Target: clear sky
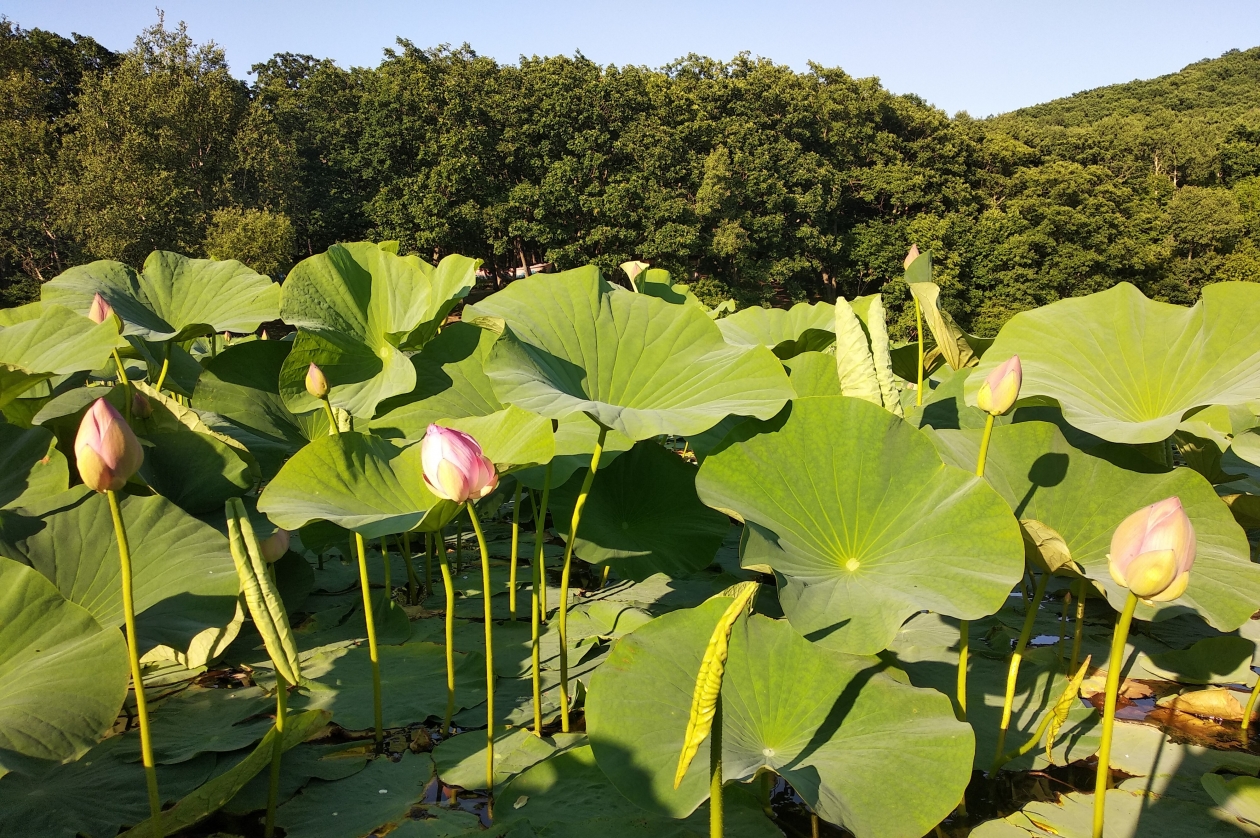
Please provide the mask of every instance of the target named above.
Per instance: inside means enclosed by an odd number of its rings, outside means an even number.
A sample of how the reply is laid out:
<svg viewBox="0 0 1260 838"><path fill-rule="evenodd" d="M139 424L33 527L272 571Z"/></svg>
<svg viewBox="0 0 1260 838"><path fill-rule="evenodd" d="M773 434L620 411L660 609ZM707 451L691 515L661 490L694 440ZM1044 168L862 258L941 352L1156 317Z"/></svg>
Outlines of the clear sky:
<svg viewBox="0 0 1260 838"><path fill-rule="evenodd" d="M195 40L214 40L225 48L235 73L244 77L251 65L284 50L332 58L344 66L374 66L399 36L423 47L467 42L477 52L511 64L521 55L583 54L600 63L660 65L692 52L725 59L745 50L803 70L810 60L860 76L877 76L895 93L915 93L951 113L962 110L981 117L1108 84L1173 72L1194 61L1260 45L1260 0L1093 0L1031 0L911 2L907 0L831 0L736 0L696 2L654 0L527 2L358 0L0 0L0 13L25 27L91 35L111 49L127 49L140 30L156 20L155 4L165 9L169 23L185 19Z"/></svg>

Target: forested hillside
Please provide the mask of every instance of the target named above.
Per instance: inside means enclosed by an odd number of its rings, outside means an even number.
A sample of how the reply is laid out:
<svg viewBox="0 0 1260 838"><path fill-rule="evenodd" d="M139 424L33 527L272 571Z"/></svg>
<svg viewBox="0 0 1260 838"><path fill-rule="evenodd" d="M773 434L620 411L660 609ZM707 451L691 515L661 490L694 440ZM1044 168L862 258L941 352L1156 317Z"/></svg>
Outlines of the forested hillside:
<svg viewBox="0 0 1260 838"><path fill-rule="evenodd" d="M612 275L623 260L642 259L670 270L710 303L732 296L742 306L884 291L900 335L910 334L900 267L910 242L932 251L946 306L970 330L991 335L1014 312L1128 280L1158 299L1188 303L1207 280L1260 278L1260 49L1231 53L1159 79L1108 87L983 121L948 115L913 96L893 96L877 82L815 65L806 73L743 55L725 62L692 55L663 68L600 66L579 55L499 63L465 48L423 48L401 41L376 68L346 68L312 56L280 54L238 79L220 48L196 44L181 27L153 26L124 54L113 54L88 37L63 37L0 20L0 305L24 301L67 266L103 257L138 263L155 247L242 261L280 277L297 260L342 239L399 239L403 250L432 258L456 251L481 258L502 283L521 265L548 261L560 269L595 261Z"/></svg>

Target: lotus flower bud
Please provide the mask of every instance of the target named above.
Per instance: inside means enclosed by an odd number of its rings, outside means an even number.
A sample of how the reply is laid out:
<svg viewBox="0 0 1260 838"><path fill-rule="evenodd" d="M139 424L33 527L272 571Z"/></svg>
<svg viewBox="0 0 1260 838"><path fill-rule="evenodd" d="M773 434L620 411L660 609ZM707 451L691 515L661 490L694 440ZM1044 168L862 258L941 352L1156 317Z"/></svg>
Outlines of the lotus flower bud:
<svg viewBox="0 0 1260 838"><path fill-rule="evenodd" d="M912 245L903 263L903 268L908 269L915 260L920 256L920 252L916 245Z"/></svg>
<svg viewBox="0 0 1260 838"><path fill-rule="evenodd" d="M117 317L112 307L103 297L100 293L95 293L87 315L89 319L98 324L105 322L108 319Z"/></svg>
<svg viewBox="0 0 1260 838"><path fill-rule="evenodd" d="M314 397L320 399L326 398L329 392L329 386L326 378L321 369L316 364L312 363L309 366L305 381L305 386L308 393Z"/></svg>
<svg viewBox="0 0 1260 838"><path fill-rule="evenodd" d="M1180 597L1186 590L1196 553L1196 535L1192 524L1185 512L1178 497L1172 497L1137 511L1123 521L1113 534L1108 568L1114 580L1140 598L1152 602L1167 602Z"/></svg>
<svg viewBox="0 0 1260 838"><path fill-rule="evenodd" d="M143 463L143 450L132 430L115 408L103 398L96 400L83 417L74 444L77 466L85 485L98 492L121 489Z"/></svg>
<svg viewBox="0 0 1260 838"><path fill-rule="evenodd" d="M422 464L425 483L437 496L459 503L483 498L495 489L499 480L493 464L484 454L478 443L469 435L457 430L430 423L422 443Z"/></svg>
<svg viewBox="0 0 1260 838"><path fill-rule="evenodd" d="M147 419L151 417L153 413L153 408L148 398L142 392L134 392L132 400L132 416L143 419Z"/></svg>
<svg viewBox="0 0 1260 838"><path fill-rule="evenodd" d="M263 559L270 563L276 562L288 551L291 539L290 532L284 529L279 529L259 544Z"/></svg>
<svg viewBox="0 0 1260 838"><path fill-rule="evenodd" d="M977 407L994 416L999 416L1009 411L1017 400L1022 382L1022 367L1018 355L1015 355L991 371L977 393Z"/></svg>

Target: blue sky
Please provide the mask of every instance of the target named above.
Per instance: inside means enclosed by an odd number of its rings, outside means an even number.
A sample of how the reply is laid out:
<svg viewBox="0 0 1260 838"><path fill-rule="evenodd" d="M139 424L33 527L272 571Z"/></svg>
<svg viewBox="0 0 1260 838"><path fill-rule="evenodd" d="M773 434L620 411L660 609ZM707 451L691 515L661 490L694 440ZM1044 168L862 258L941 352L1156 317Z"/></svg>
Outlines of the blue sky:
<svg viewBox="0 0 1260 838"><path fill-rule="evenodd" d="M138 32L156 19L155 4L165 9L169 21L186 20L196 41L213 40L224 46L236 75L245 76L250 65L283 50L333 58L342 65L374 66L399 35L421 46L469 43L478 53L511 63L521 55L582 54L601 63L660 65L691 52L724 59L745 50L803 70L810 60L860 76L877 76L895 93L915 93L951 113L962 109L981 117L1107 84L1171 73L1187 64L1232 49L1260 45L1260 4L1255 0L1163 2L1008 0L1001 2L816 2L809 0L698 2L638 0L631 2L476 2L277 0L0 0L0 13L24 26L90 35L113 49L127 49Z"/></svg>

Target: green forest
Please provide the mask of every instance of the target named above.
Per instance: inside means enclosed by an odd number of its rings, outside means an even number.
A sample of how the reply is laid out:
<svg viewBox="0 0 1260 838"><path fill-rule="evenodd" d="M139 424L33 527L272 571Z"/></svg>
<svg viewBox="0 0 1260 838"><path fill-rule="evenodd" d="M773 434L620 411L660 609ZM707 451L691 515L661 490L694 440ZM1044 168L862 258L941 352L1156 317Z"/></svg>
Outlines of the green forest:
<svg viewBox="0 0 1260 838"><path fill-rule="evenodd" d="M914 95L894 95L872 79L813 64L806 73L747 54L725 61L690 55L662 68L602 66L579 54L500 63L464 46L423 48L401 39L376 68L344 68L327 59L284 52L237 78L223 50L159 19L127 52L113 53L88 36L54 34L0 18L0 306L37 299L39 284L87 260L116 259L138 266L154 248L239 261L279 279L297 261L343 240L391 240L433 262L452 252L479 257L500 287L525 266L549 262L557 271L592 263L624 281L616 265L638 259L668 270L710 305L732 297L741 307L884 292L893 337L913 336L913 306L900 275L909 244L931 251L944 306L970 331L992 336L1014 313L1130 281L1152 298L1187 305L1207 282L1260 276L1260 48L1232 52L1160 78L1106 87L987 119L947 114Z"/></svg>

